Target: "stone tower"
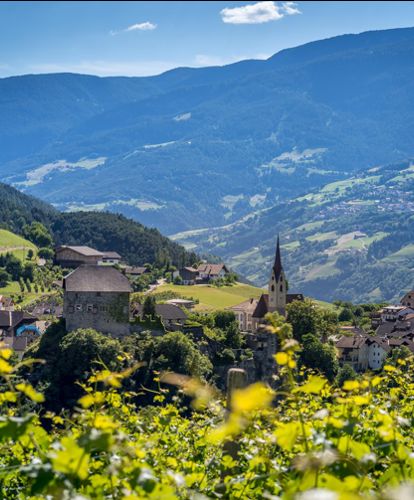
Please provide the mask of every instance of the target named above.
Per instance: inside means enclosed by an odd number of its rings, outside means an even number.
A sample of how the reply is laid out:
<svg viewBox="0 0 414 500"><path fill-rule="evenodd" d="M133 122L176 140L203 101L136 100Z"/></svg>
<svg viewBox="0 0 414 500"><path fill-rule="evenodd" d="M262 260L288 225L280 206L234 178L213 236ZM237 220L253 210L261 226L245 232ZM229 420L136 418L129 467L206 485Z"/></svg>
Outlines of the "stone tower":
<svg viewBox="0 0 414 500"><path fill-rule="evenodd" d="M278 235L275 260L273 265L268 287L268 298L269 296L268 308L269 312L277 311L280 315L285 315L287 285L284 272L281 261L279 238Z"/></svg>

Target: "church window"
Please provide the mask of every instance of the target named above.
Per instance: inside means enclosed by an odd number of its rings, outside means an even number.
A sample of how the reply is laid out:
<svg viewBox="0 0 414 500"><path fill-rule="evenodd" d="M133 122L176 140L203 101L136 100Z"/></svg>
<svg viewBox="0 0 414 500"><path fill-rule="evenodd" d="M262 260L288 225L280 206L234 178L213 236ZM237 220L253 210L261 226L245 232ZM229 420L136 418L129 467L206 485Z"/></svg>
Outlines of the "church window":
<svg viewBox="0 0 414 500"><path fill-rule="evenodd" d="M271 287L271 290L273 293L275 288L273 284Z"/></svg>
<svg viewBox="0 0 414 500"><path fill-rule="evenodd" d="M281 283L283 280L283 276L281 276L280 279Z"/></svg>
<svg viewBox="0 0 414 500"><path fill-rule="evenodd" d="M280 292L283 292L283 285L280 285Z"/></svg>
<svg viewBox="0 0 414 500"><path fill-rule="evenodd" d="M76 307L76 311L80 311L81 313L82 309L82 304L76 304L75 309Z"/></svg>

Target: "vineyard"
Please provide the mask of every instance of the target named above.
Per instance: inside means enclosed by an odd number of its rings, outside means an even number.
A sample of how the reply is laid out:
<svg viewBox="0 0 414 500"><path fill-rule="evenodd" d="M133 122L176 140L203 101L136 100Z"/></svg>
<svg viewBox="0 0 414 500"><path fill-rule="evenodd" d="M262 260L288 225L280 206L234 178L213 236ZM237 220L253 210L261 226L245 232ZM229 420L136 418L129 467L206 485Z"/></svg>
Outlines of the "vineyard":
<svg viewBox="0 0 414 500"><path fill-rule="evenodd" d="M101 365L81 382L84 393L71 413L54 414L42 412L43 394L25 380L24 375L37 360L14 361L14 354L7 348L0 349L1 394L0 445L0 498L5 499L165 499L238 498L355 500L365 498L408 499L414 497L414 448L413 417L414 389L410 360L399 360L384 367L383 371L344 382L341 387L332 386L318 374L299 371L296 362L298 345L291 337L290 325L273 320L268 334L278 335L281 349L275 357L275 390L260 383L232 390L227 408L222 395L201 381L175 374L160 374L152 406L136 407L136 394L128 390L128 379L139 367L124 356L125 370L113 373Z"/></svg>

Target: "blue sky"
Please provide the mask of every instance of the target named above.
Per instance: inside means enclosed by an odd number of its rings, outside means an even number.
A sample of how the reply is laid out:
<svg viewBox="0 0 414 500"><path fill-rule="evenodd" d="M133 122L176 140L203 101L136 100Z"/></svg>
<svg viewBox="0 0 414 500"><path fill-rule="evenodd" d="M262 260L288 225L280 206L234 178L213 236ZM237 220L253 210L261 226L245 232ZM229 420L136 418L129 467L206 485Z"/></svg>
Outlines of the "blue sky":
<svg viewBox="0 0 414 500"><path fill-rule="evenodd" d="M218 1L86 2L37 2L4 2L0 3L0 77L19 74L67 71L100 75L151 75L179 66L193 66L220 65L248 58L265 58L284 48L292 47L311 41L346 33L356 33L369 30L414 26L414 2L339 2L224 2Z"/></svg>

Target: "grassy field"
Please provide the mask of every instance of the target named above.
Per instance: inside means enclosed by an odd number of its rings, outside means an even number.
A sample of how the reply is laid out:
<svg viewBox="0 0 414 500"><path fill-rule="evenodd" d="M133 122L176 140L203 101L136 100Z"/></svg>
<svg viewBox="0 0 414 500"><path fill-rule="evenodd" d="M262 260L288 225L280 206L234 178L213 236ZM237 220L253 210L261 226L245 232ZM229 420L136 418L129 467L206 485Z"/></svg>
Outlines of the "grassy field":
<svg viewBox="0 0 414 500"><path fill-rule="evenodd" d="M216 287L205 285L198 285L190 286L167 284L161 286L157 288L157 292L171 290L185 297L191 297L200 301L195 310L205 310L222 309L233 306L250 298L258 298L265 290L252 286L239 283L232 286Z"/></svg>
<svg viewBox="0 0 414 500"><path fill-rule="evenodd" d="M28 250L32 249L35 253L37 249L34 244L24 238L4 229L0 229L0 253L5 253L10 252L18 258L22 260L26 259Z"/></svg>

